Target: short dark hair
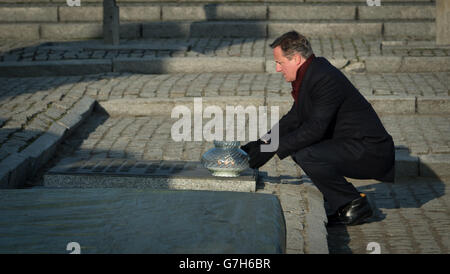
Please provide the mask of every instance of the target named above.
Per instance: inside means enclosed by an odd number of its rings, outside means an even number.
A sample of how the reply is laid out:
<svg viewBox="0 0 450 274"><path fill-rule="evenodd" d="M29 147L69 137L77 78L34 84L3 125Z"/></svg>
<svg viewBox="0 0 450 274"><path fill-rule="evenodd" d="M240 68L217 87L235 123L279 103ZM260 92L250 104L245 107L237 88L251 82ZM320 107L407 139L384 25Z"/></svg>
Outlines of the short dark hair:
<svg viewBox="0 0 450 274"><path fill-rule="evenodd" d="M298 53L305 58L309 58L313 53L313 51L310 43L306 37L302 35L295 31L291 31L286 33L275 39L273 43L269 45L272 49L278 46L280 46L283 52L283 55L289 59L291 59L294 54Z"/></svg>

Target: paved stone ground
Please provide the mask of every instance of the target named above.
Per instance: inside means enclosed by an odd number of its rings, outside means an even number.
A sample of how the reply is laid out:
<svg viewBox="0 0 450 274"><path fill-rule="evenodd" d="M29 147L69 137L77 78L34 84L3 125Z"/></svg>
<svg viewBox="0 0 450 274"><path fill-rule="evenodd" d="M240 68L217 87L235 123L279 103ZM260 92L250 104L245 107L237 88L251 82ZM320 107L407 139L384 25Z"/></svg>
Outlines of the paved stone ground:
<svg viewBox="0 0 450 274"><path fill-rule="evenodd" d="M73 138L80 143L79 150L74 153L82 159L99 158L105 157L118 158L128 157L140 160L175 160L180 159L180 154L182 160L195 161L199 160L202 154L213 147L213 143L196 141L184 142L176 142L171 137L171 127L178 120L167 116L139 117L110 117L98 115L89 118L82 130ZM433 154L449 154L449 117L428 115L415 116L393 115L382 115L381 120L393 137L398 150L407 149L412 155ZM14 147L20 150L20 146L12 146L16 143L20 145L18 139L28 131L18 131L7 137L2 146L2 151L11 152L5 148ZM289 171L293 165L283 168L280 161L274 158L265 166L270 168L275 177ZM298 174L292 171L288 174L295 176Z"/></svg>
<svg viewBox="0 0 450 274"><path fill-rule="evenodd" d="M201 96L205 97L222 96L259 96L270 97L277 96L290 98L290 88L278 74L216 74L206 73L200 74L151 75L135 74L104 74L85 76L25 78L0 78L0 122L1 128L0 143L1 149L0 160L5 158L10 154L20 151L41 134L48 129L52 122L56 121L84 96L88 96L101 102L114 99L155 98L172 98ZM384 124L393 137L398 148L408 148L413 155L434 153L441 154L449 154L449 117L438 115L392 115L382 114L381 118ZM396 85L406 92L427 94L431 96L449 94L444 82L449 72L437 73L393 74L347 74L357 87L374 91L385 90L382 94L396 92L386 86L386 79L390 77L389 85ZM150 133L159 127L164 127L157 133L166 135L154 139L169 139L170 124L168 118L124 117L111 119L96 130L100 132L110 125L115 125L115 129L105 139L122 145L119 150L113 147L114 153L125 154L143 153L142 148ZM179 151L190 148L184 148L177 144L168 144L166 149L155 150L145 157L155 159L162 156L171 159L179 157ZM137 130L144 135L130 146L127 145ZM208 148L204 147L200 151L190 154L197 159ZM119 135L121 127L130 127L124 137ZM110 149L101 143L87 143L102 149ZM96 142L95 137L86 140L86 142ZM431 79L436 80L427 82L423 79ZM413 86L414 81L421 83ZM199 147L193 141L192 146ZM377 91L371 94L377 96ZM114 138L121 138L117 142Z"/></svg>
<svg viewBox="0 0 450 274"><path fill-rule="evenodd" d="M367 181L353 181L359 190L368 194L369 199L375 209L375 214L366 225L351 227L337 227L328 229L328 244L330 253L369 253L366 249L368 243L375 242L380 243L381 253L448 253L450 244L448 236L450 232L450 207L448 190L450 183L448 178L437 179L423 178L403 178L394 185L371 180ZM96 113L69 138L64 141L59 152L53 163L65 157L75 157L81 159L125 158L141 160L175 160L196 161L213 145L207 142L187 142L181 143L173 142L170 137L170 117L109 117L104 114ZM320 198L310 196L304 178L300 180L302 171L289 159L281 161L275 157L260 170L264 177L259 184L258 191L262 193L270 193L278 195L282 203L288 227L288 253L307 253L309 246L317 242L308 238L306 224L306 215L312 213L308 211L309 198L315 200L311 202L321 202ZM31 183L40 184L36 181Z"/></svg>
<svg viewBox="0 0 450 274"><path fill-rule="evenodd" d="M0 54L4 53L0 61L32 61L111 58L124 57L197 57L206 56L211 57L215 56L224 57L267 57L272 58L272 53L269 46L273 39L259 38L169 38L165 39L151 39L139 40L138 44L135 40L121 40L120 46L116 49L102 49L93 39L91 43L67 41L53 42L44 40L28 41L6 40L0 43ZM408 46L404 41L384 41L374 38L312 38L310 42L316 55L331 58L359 59L359 57L376 56L414 56L418 57L437 56L450 56L450 47L436 46L433 41L422 41Z"/></svg>
<svg viewBox="0 0 450 274"><path fill-rule="evenodd" d="M290 99L290 87L279 74L261 73L203 73L189 74L183 73L154 75L122 73L109 73L83 76L14 78L0 77L0 162L9 156L23 150L56 123L83 98L90 97L102 103L117 99L179 98L235 96ZM449 218L448 179L411 178L392 185L372 181L356 183L359 189L367 194L377 210L372 222L356 227L328 229L328 243L331 253L365 253L368 242L379 242L382 253L448 253ZM170 128L175 120L166 116L116 117L97 113L88 119L86 123L59 147L60 156L53 159L48 163L47 168L64 156L87 158L132 158L148 160L196 160L213 145L206 142L174 142L170 137ZM286 219L292 229L288 231L289 253L323 252L323 246L314 246L314 235L308 235L307 231L324 229L320 218L310 218L312 214L320 217L324 214L306 210L321 201L321 197L301 178L301 171L290 158L282 161L275 157L259 171L264 175L258 191L277 194L282 202ZM426 115L381 114L381 119L393 137L399 151L408 151L414 156L439 155L447 159L449 152L449 116L445 102L434 114ZM439 98L447 103L449 94L449 72L401 73L353 73L359 70L357 66L344 72L364 96L380 97L382 104L386 94L398 100L405 96L415 96L417 106L419 98ZM374 55L423 57L430 56L449 56L448 48L430 48L428 43L397 47L397 42L387 43L362 39L313 39L317 54L329 57L351 59ZM179 44L181 49L148 51L149 56L191 57L212 56L234 57L239 56L271 58L271 53L267 50L267 39L203 39L197 38L189 40L170 40L172 44ZM15 50L4 56L2 60L29 61L48 60L52 54L55 59L99 58L145 56L145 51L84 51L77 55L73 50L54 52L32 47L23 49L37 42L12 41L1 44L1 52ZM39 184L42 173L29 180L29 184ZM316 220L314 225L307 218Z"/></svg>
<svg viewBox="0 0 450 274"><path fill-rule="evenodd" d="M206 97L213 96L247 96L290 97L291 88L289 83L286 83L280 74L262 73L236 73L158 74L107 73L85 76L47 77L10 78L0 77L0 94L3 104L11 100L19 100L25 98L31 100L40 100L39 96L51 99L46 93L51 92L55 98L58 96L62 97L66 94L73 96L87 95L101 101L124 98L172 98L202 96ZM433 97L450 95L450 91L448 83L450 72L435 72L431 73L396 73L346 74L363 95L370 96L383 96L387 95L404 96L408 95ZM8 108L16 106L8 104Z"/></svg>
<svg viewBox="0 0 450 274"><path fill-rule="evenodd" d="M275 67L272 54L269 46L273 39L245 38L198 38L176 39L166 39L123 40L119 46L105 46L101 40L48 42L44 40L24 41L22 47L17 40L0 42L0 72L10 76L73 75L106 72L129 72L160 73L197 72L264 72L275 73ZM311 40L315 54L329 59L335 66L348 72L414 72L447 71L446 67L450 59L450 46L438 46L432 40L416 41L387 41L371 38L353 38L349 39L327 38L313 38ZM399 85L395 85L393 92L399 92ZM378 92L383 93L387 89L380 88Z"/></svg>
<svg viewBox="0 0 450 274"><path fill-rule="evenodd" d="M374 214L367 223L357 226L339 226L328 228L328 242L330 253L351 253L364 254L373 252L373 249L367 249L369 242L375 242L379 244L381 254L424 254L428 253L437 254L448 254L450 250L450 178L434 179L420 177L416 178L405 178L393 184L379 182L371 180L367 181L354 181L355 185L359 191L366 193L374 209Z"/></svg>
<svg viewBox="0 0 450 274"><path fill-rule="evenodd" d="M101 112L94 112L92 116L69 137L62 142L56 154L38 175L28 181L28 186L44 186L43 174L49 169L62 160L77 159L101 160L106 158L121 159L131 159L141 161L161 160L190 161L199 161L201 155L214 145L210 142L174 142L170 136L170 128L172 124L167 116L139 117L110 117L106 114ZM307 177L301 176L301 170L291 161L280 161L274 158L270 163L261 169L256 192L274 194L280 199L286 221L287 233L287 253L293 254L314 253L328 253L324 223L326 219L322 196Z"/></svg>

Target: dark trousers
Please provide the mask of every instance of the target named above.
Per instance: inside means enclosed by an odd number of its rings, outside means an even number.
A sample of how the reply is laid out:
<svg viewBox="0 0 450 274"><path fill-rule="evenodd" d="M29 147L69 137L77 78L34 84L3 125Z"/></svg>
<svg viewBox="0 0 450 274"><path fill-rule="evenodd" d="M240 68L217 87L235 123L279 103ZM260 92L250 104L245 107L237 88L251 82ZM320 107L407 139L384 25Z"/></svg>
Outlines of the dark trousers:
<svg viewBox="0 0 450 274"><path fill-rule="evenodd" d="M388 173L393 170L395 154L394 145L391 138L388 140L376 143L368 143L364 141L353 139L328 139L300 150L292 154L293 160L300 166L322 193L328 204L330 211L333 213L344 205L361 196L353 185L347 181L344 177L359 179L377 179L382 178Z"/></svg>

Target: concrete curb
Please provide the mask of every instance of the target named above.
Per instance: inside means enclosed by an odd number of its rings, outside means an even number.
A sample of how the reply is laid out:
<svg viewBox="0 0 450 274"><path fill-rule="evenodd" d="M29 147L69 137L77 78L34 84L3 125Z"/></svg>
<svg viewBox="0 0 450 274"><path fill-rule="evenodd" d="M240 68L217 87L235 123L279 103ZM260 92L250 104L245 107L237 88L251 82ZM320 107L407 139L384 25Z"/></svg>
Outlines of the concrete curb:
<svg viewBox="0 0 450 274"><path fill-rule="evenodd" d="M256 187L257 175L253 170L248 169L241 173L239 177L215 177L199 162L167 161L140 161L117 158L113 160L109 159L83 160L67 158L55 166L44 175L44 185L48 187L67 188L140 188L163 189L194 190L226 191L249 192L256 192Z"/></svg>
<svg viewBox="0 0 450 274"><path fill-rule="evenodd" d="M305 253L310 254L328 254L327 229L326 228L327 220L326 212L324 207L324 203L323 196L317 188L312 182L305 182L303 177L302 185L304 193L303 197L306 199L307 205L307 213L305 216Z"/></svg>
<svg viewBox="0 0 450 274"><path fill-rule="evenodd" d="M192 112L194 112L194 97L183 97L181 98L159 98L137 99L118 99L100 102L99 103L102 108L111 116L126 115L143 115L147 116L156 115L170 115L174 107L179 106L185 106ZM201 107L213 106L217 106L226 111L226 106L238 106L240 105L244 107L249 106L263 106L264 104L265 98L261 96L217 96L213 97L200 97L202 101ZM129 108L131 104L134 108Z"/></svg>
<svg viewBox="0 0 450 274"><path fill-rule="evenodd" d="M41 61L8 61L0 62L0 77L63 76L93 74L111 72L124 72L150 74L183 73L208 73L212 72L255 73L275 73L275 66L273 60L262 57L213 57L132 57L126 58L122 57L107 59L86 59ZM450 63L450 56L429 57L395 56L369 56L360 58L357 71L361 70L370 73L442 72L447 71ZM343 58L328 58L337 68L348 71L352 69L348 65L350 60ZM124 48L130 47L124 44Z"/></svg>
<svg viewBox="0 0 450 274"><path fill-rule="evenodd" d="M24 77L47 76L56 76L79 75L103 73L112 72L112 61L107 59L98 60L86 59L84 60L70 60L48 61L17 62L0 62L0 77Z"/></svg>
<svg viewBox="0 0 450 274"><path fill-rule="evenodd" d="M448 96L441 96L437 97L416 97L417 102L416 105L416 113L423 114L450 114L450 105L449 101Z"/></svg>
<svg viewBox="0 0 450 274"><path fill-rule="evenodd" d="M192 73L207 72L265 72L264 58L246 57L183 57L161 58L155 57L153 58L117 58L113 59L113 72L120 72L145 73L157 74L190 72Z"/></svg>
<svg viewBox="0 0 450 274"><path fill-rule="evenodd" d="M189 1L179 0L176 5L159 1L147 1L147 2L135 0L118 0L120 7L120 22L135 21L183 21L187 20L206 21L229 20L293 20L298 19L298 14L306 14L302 18L306 20L331 19L340 20L354 20L358 12L358 20L393 20L398 19L423 20L436 18L433 3L419 3L404 7L395 2L403 1L388 0L384 2L390 2L389 6L382 5L374 11L372 7L354 4L358 1L335 1L336 3L320 6L313 5L323 1L307 1L302 5L298 5L294 2L304 2L306 1L280 0L265 1L257 0L249 0L236 5L236 1L216 0L208 1L210 5L203 5L202 1L194 0ZM102 22L102 11L101 0L86 0L90 6L83 5L75 9L66 5L64 0L34 0L38 3L28 9L20 6L0 6L0 13L4 22ZM19 1L6 0L2 2L30 2L23 0ZM43 6L38 4L53 2L53 5Z"/></svg>
<svg viewBox="0 0 450 274"><path fill-rule="evenodd" d="M267 37L274 38L290 30L294 29L310 37L334 37L338 36L347 38L364 36L369 37L411 37L425 39L433 38L436 31L432 19L418 20L414 22L404 22L400 21L384 22L378 19L372 20L359 20L339 19L321 22L322 19L313 19L320 22L312 22L307 20L274 20L256 19L249 18L233 20L222 19L205 21L201 19L197 20L198 16L179 21L180 11L176 15L176 21L162 21L148 20L141 23L130 21L122 21L120 25L120 37L125 38L178 38L201 37L238 37L242 38L255 37ZM16 24L9 22L0 24L0 33L2 37L13 39L17 38L22 39L40 39L80 39L103 38L101 22L83 21L79 22L69 21L61 22L28 22ZM21 31L17 32L18 27Z"/></svg>
<svg viewBox="0 0 450 274"><path fill-rule="evenodd" d="M450 98L445 96L435 97L411 96L383 96L366 96L366 98L378 114L446 114L450 113ZM106 111L112 115L170 115L173 108L177 105L186 105L192 112L193 108L194 97L182 97L178 98L156 98L116 99L98 102ZM269 108L273 106L278 106L280 114L284 114L290 109L292 102L291 97L276 97L254 96L202 96L203 107L212 105L222 107L224 110L226 105L235 106L241 105L244 107L252 105L257 106L266 106ZM132 104L133 108L128 107Z"/></svg>
<svg viewBox="0 0 450 274"><path fill-rule="evenodd" d="M367 99L374 109L378 114L412 114L416 113L416 96L366 96L365 98Z"/></svg>
<svg viewBox="0 0 450 274"><path fill-rule="evenodd" d="M48 130L22 151L11 155L0 162L0 188L15 188L22 187L27 179L33 176L54 154L58 144L66 137L88 117L92 111L96 101L89 97L84 97L61 119L53 123Z"/></svg>
<svg viewBox="0 0 450 274"><path fill-rule="evenodd" d="M404 56L371 56L360 58L365 63L366 71L370 73L375 72L383 72L387 73L392 72L430 72L447 71L450 63L450 56L430 56L426 57Z"/></svg>

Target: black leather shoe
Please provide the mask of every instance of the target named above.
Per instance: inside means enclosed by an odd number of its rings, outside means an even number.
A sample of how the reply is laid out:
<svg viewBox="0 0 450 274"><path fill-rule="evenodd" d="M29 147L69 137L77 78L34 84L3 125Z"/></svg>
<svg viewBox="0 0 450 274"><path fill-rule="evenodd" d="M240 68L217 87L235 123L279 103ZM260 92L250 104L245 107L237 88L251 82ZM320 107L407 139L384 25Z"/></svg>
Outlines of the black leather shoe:
<svg viewBox="0 0 450 274"><path fill-rule="evenodd" d="M373 212L365 194L361 194L361 197L354 200L340 208L337 212L333 214L328 216L328 222L327 226L342 225L357 225L362 223L373 214Z"/></svg>

